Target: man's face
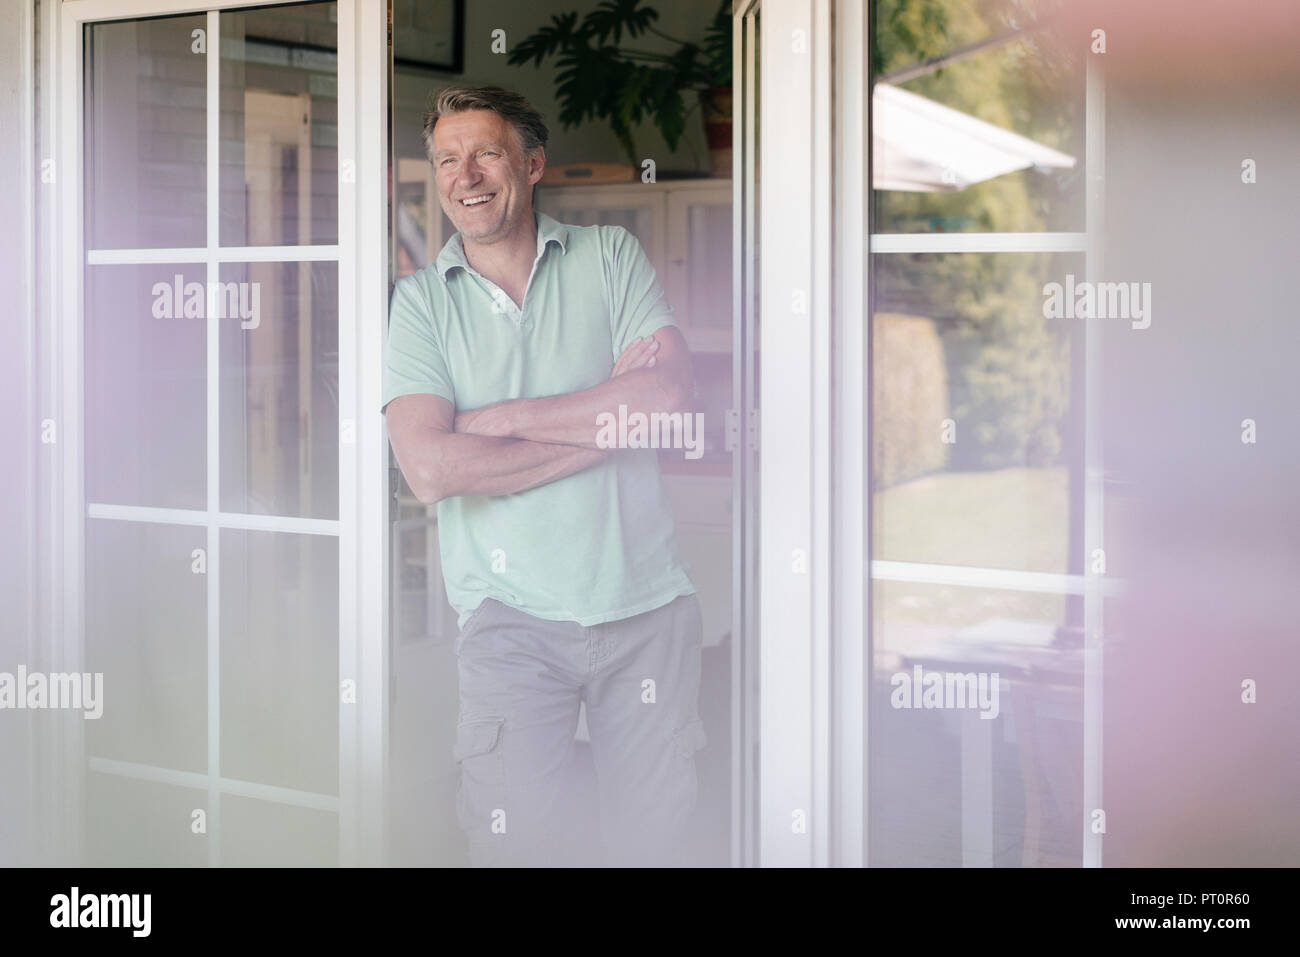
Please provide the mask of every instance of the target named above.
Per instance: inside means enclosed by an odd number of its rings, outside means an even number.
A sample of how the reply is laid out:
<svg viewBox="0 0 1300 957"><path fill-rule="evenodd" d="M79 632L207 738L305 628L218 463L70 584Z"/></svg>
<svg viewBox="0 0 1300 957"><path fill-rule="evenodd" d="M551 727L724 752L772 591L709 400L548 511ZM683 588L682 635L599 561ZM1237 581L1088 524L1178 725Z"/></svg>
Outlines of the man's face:
<svg viewBox="0 0 1300 957"><path fill-rule="evenodd" d="M438 119L432 138L432 161L436 172L441 207L463 237L482 244L493 243L512 234L532 213L532 187L541 177L545 162L544 151L538 149L530 158L523 154L517 133L508 121L493 111L473 110L445 115Z"/></svg>

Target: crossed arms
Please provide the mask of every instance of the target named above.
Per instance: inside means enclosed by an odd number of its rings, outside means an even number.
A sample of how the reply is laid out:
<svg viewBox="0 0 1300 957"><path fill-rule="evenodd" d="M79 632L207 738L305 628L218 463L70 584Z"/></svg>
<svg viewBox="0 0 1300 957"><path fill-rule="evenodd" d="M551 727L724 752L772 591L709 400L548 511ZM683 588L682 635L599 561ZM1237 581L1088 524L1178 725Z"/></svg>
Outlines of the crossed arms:
<svg viewBox="0 0 1300 957"><path fill-rule="evenodd" d="M667 326L629 346L618 359L608 380L586 390L543 398L510 400L457 414L451 402L430 393L400 396L387 405L386 416L390 440L403 475L420 501L429 504L457 495L501 495L527 490L576 473L604 459L611 452L597 445L598 417L603 412L616 413L622 404L631 412L688 412L693 396L693 377L686 343L678 328Z"/></svg>

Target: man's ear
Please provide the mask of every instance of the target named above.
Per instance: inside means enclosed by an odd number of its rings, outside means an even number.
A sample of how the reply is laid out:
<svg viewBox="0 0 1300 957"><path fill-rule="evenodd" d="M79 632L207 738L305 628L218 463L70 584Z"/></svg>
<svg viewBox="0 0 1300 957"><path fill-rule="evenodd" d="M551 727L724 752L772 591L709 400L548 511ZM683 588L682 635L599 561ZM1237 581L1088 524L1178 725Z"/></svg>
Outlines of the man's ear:
<svg viewBox="0 0 1300 957"><path fill-rule="evenodd" d="M538 146L528 158L529 182L534 185L541 179L545 168L546 159L544 147Z"/></svg>

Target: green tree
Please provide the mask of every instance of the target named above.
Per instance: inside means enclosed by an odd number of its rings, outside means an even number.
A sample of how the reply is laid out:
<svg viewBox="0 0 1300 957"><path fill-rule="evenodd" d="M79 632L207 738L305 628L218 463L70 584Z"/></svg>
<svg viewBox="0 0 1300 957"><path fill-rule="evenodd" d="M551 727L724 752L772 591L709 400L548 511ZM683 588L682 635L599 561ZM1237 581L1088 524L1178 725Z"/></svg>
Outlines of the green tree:
<svg viewBox="0 0 1300 957"><path fill-rule="evenodd" d="M1067 257L1023 254L878 256L876 274L881 291L876 308L912 312L899 303L925 302L942 336L952 412L959 425L959 439L948 464L957 469L1056 464L1061 458L1069 392L1069 326L1050 323L1042 317L1042 286L1067 270ZM1068 153L1077 137L1081 103L1080 60L1065 55L1039 33L1031 33L899 83L899 87ZM1081 163L1070 174L1047 176L1032 172L997 177L956 192L874 192L877 228L891 233L956 229L972 231L1036 231L1079 228ZM1043 4L1017 0L880 0L874 4L871 61L878 77L1030 23L1052 11Z"/></svg>

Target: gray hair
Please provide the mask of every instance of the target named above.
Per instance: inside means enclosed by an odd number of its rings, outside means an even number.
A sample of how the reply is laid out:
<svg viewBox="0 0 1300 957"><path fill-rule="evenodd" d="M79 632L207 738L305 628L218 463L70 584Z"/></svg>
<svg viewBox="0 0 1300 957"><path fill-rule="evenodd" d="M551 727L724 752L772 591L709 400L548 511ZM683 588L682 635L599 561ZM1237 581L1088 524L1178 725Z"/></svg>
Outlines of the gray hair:
<svg viewBox="0 0 1300 957"><path fill-rule="evenodd" d="M539 147L544 148L548 141L549 134L541 114L521 95L496 86L476 88L451 86L441 90L431 98L430 106L425 115L422 134L427 156L432 154L433 132L440 115L473 110L489 110L498 114L512 125L525 155L530 154Z"/></svg>

